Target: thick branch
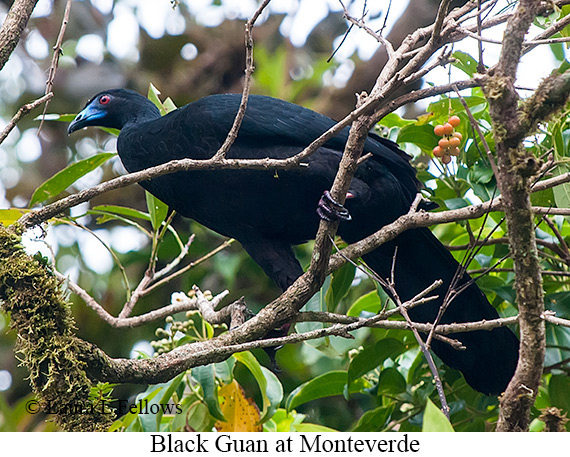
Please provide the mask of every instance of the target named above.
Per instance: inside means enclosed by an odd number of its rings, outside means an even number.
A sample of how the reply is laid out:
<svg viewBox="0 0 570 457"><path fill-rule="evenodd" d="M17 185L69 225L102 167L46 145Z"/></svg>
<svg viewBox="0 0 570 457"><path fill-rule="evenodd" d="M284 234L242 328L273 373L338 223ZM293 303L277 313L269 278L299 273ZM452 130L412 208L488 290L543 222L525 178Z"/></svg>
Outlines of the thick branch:
<svg viewBox="0 0 570 457"><path fill-rule="evenodd" d="M1 71L18 43L23 32L29 20L33 10L38 0L16 0L12 5L4 22L0 31L0 69Z"/></svg>
<svg viewBox="0 0 570 457"><path fill-rule="evenodd" d="M495 139L499 173L497 179L502 196L516 278L515 282L521 338L519 360L514 376L501 400L497 431L523 431L528 429L531 408L537 395L540 382L545 351L545 326L542 317L544 307L541 271L535 237L535 229L529 195L533 177L538 171L538 164L531 152L524 147L522 141L534 123L529 120L521 122L519 107L519 98L514 86L518 66L523 48L524 37L537 13L539 2L532 0L521 0L515 12L507 24L500 60L483 87L489 103ZM538 108L534 112L545 113ZM545 107L547 113L553 111Z"/></svg>

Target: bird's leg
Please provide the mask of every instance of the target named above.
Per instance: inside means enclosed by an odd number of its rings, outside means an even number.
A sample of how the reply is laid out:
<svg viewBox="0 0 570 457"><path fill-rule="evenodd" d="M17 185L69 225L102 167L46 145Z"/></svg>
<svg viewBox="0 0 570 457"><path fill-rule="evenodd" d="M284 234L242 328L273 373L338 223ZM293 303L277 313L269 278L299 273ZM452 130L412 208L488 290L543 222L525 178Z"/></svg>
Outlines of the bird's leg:
<svg viewBox="0 0 570 457"><path fill-rule="evenodd" d="M333 199L328 190L326 190L319 201L317 209L317 212L320 218L327 221L332 221L339 220L350 221L352 218L348 210L342 205L334 199ZM347 194L347 198L351 198L352 194Z"/></svg>

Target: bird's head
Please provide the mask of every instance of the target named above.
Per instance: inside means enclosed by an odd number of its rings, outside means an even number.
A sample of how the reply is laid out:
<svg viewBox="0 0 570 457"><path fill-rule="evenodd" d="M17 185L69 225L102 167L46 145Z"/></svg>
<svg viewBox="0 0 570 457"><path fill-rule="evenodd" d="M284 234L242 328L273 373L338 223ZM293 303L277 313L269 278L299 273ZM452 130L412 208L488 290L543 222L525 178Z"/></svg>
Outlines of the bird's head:
<svg viewBox="0 0 570 457"><path fill-rule="evenodd" d="M85 107L68 126L68 135L84 127L95 126L122 129L126 124L156 119L161 116L157 107L149 100L136 92L125 89L113 89L104 91L96 95L88 101Z"/></svg>

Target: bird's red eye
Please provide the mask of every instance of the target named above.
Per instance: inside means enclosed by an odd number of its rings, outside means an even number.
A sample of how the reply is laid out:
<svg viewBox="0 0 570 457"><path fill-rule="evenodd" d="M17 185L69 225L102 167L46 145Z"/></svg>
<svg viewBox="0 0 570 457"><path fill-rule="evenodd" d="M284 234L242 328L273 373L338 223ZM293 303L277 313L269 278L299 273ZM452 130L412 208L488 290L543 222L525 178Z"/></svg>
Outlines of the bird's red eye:
<svg viewBox="0 0 570 457"><path fill-rule="evenodd" d="M108 95L102 95L99 100L100 104L104 105L109 103L111 99Z"/></svg>

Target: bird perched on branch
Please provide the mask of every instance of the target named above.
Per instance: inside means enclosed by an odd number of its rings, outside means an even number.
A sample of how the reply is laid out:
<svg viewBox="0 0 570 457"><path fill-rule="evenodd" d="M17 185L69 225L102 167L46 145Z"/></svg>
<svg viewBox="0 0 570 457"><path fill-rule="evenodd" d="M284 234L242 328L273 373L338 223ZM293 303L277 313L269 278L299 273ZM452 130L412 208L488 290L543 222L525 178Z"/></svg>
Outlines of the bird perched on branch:
<svg viewBox="0 0 570 457"><path fill-rule="evenodd" d="M333 201L327 191L332 186L348 136L347 127L306 159L306 166L283 170L221 169L183 171L158 177L139 183L147 190L182 215L191 218L223 235L237 239L270 278L284 291L304 272L291 247L314 238L321 218L341 218L338 233L347 243L355 242L373 233L408 211L420 187L408 157L395 143L370 133L363 150L371 156L358 166L343 208ZM204 98L163 116L152 102L135 92L123 89L102 91L92 98L69 126L68 133L90 126L99 126L119 129L118 153L126 169L131 173L177 159L189 158L201 160L211 158L224 142L237 113L241 98L240 94L215 95ZM433 322L459 266L452 256L426 227L407 231L362 257L366 264L382 278L389 278L393 271L396 292L402 301L411 299L438 279L443 280L437 299L409 310L410 317L417 322ZM246 112L236 139L226 158L245 159L283 159L295 155L335 124L333 120L308 109L273 98L253 95L249 97ZM460 370L469 384L482 393L497 395L505 389L514 372L518 358L518 340L509 328L497 328L490 331L481 330L450 335L461 342L467 349L460 351L441 341L433 340L432 349L448 366ZM495 319L499 315L468 275L464 272L453 285L457 289L464 289L450 303L440 323L456 323ZM392 267L396 245L398 254Z"/></svg>

